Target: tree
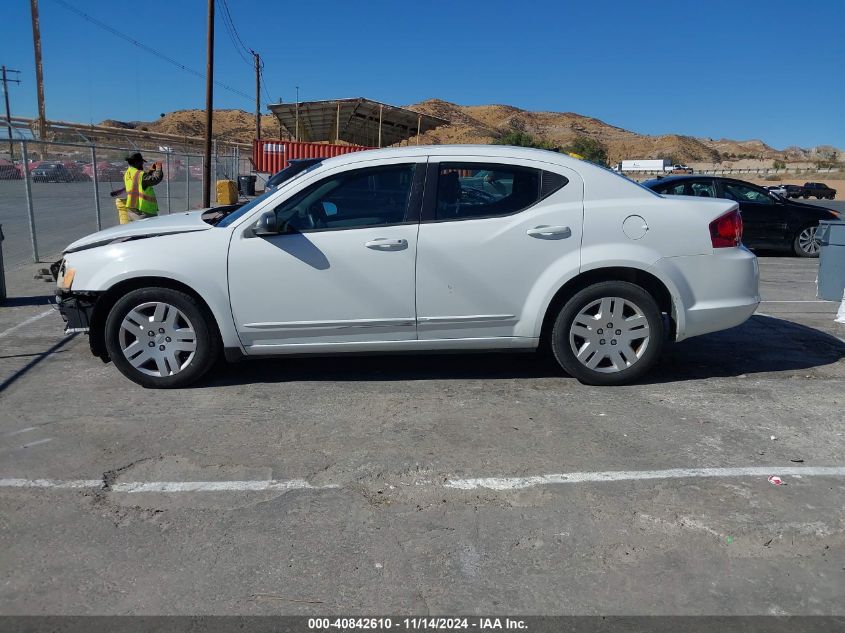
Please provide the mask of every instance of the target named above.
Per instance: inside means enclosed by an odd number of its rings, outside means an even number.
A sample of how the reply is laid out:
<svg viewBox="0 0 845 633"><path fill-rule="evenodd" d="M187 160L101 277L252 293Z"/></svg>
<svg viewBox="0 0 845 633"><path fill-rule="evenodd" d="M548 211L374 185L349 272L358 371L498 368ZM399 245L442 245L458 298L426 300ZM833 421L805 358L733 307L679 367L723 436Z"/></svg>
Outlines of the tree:
<svg viewBox="0 0 845 633"><path fill-rule="evenodd" d="M773 168L776 170L780 170L785 169L786 165L784 161L777 159L776 158L773 162Z"/></svg>
<svg viewBox="0 0 845 633"><path fill-rule="evenodd" d="M605 145L598 140L585 136L579 136L563 149L565 152L578 154L586 160L603 166L607 164L607 150Z"/></svg>
<svg viewBox="0 0 845 633"><path fill-rule="evenodd" d="M547 149L555 149L555 146L547 141L537 138L525 132L515 130L506 133L493 141L492 144Z"/></svg>

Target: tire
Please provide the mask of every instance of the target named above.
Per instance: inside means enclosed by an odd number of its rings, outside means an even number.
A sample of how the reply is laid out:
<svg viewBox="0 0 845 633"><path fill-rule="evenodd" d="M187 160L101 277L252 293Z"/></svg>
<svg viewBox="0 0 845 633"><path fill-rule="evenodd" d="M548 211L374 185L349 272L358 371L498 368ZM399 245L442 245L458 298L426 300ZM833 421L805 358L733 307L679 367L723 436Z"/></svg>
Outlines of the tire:
<svg viewBox="0 0 845 633"><path fill-rule="evenodd" d="M809 199L810 196L805 194L806 195L801 196L805 199Z"/></svg>
<svg viewBox="0 0 845 633"><path fill-rule="evenodd" d="M585 384L606 386L630 383L641 377L652 368L660 354L664 340L664 325L662 315L653 297L641 287L627 282L609 281L594 284L579 292L566 302L558 314L551 333L551 346L555 359L566 372ZM624 337L627 332L631 343L626 346L616 343L616 336ZM635 324L623 325L636 317L640 317ZM611 324L610 337L606 333L607 323Z"/></svg>
<svg viewBox="0 0 845 633"><path fill-rule="evenodd" d="M820 200L824 197L822 195L818 195L817 194L816 199Z"/></svg>
<svg viewBox="0 0 845 633"><path fill-rule="evenodd" d="M105 325L105 341L108 354L121 373L134 382L148 388L176 388L188 385L198 380L214 365L220 354L220 341L213 318L205 307L189 294L167 288L151 287L131 291L117 301L109 313ZM166 347L172 344L169 352Z"/></svg>
<svg viewBox="0 0 845 633"><path fill-rule="evenodd" d="M795 254L800 257L811 258L815 258L819 257L820 245L816 235L818 225L810 225L804 227L795 234L792 244L792 249Z"/></svg>

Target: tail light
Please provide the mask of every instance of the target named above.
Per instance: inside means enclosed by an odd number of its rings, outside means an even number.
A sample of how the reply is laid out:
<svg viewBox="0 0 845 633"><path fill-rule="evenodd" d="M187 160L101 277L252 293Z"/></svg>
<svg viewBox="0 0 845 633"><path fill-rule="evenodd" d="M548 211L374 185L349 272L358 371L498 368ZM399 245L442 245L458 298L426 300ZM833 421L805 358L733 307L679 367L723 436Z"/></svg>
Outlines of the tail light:
<svg viewBox="0 0 845 633"><path fill-rule="evenodd" d="M709 225L710 234L713 248L737 247L741 242L743 229L743 225L741 215L738 209L734 209L712 221Z"/></svg>

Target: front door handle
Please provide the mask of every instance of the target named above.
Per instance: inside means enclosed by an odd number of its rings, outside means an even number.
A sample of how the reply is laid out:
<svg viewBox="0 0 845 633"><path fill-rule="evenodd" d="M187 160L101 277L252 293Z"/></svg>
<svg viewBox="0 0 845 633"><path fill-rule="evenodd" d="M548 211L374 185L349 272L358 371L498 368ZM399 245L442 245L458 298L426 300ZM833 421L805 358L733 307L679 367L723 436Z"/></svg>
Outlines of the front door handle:
<svg viewBox="0 0 845 633"><path fill-rule="evenodd" d="M375 238L375 239L365 242L365 247L375 250L402 250L408 248L408 243L406 239Z"/></svg>
<svg viewBox="0 0 845 633"><path fill-rule="evenodd" d="M572 233L570 227L566 226L554 226L540 225L526 231L527 235L541 239L564 239L570 237Z"/></svg>

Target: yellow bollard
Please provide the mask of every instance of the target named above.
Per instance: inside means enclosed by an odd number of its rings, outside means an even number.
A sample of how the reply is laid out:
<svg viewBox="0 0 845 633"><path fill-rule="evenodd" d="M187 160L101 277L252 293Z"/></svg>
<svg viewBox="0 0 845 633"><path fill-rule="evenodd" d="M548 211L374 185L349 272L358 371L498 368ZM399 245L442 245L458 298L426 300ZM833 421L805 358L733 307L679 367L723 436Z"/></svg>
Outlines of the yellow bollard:
<svg viewBox="0 0 845 633"><path fill-rule="evenodd" d="M225 205L233 204L238 201L238 195L237 184L231 180L218 180L216 183L216 199L218 203Z"/></svg>
<svg viewBox="0 0 845 633"><path fill-rule="evenodd" d="M115 198L115 203L118 213L119 223L121 225L130 223L130 220L124 200L119 198Z"/></svg>

